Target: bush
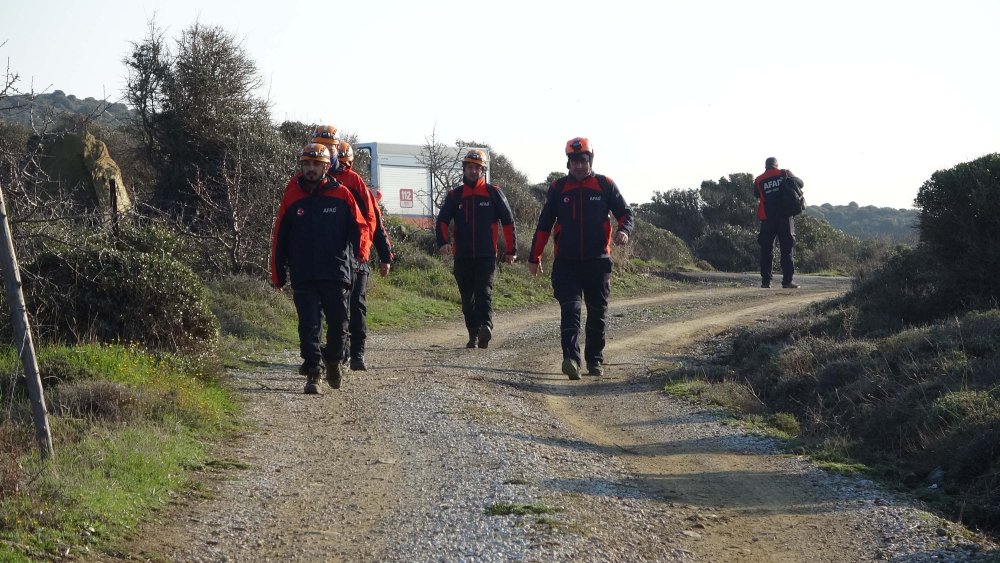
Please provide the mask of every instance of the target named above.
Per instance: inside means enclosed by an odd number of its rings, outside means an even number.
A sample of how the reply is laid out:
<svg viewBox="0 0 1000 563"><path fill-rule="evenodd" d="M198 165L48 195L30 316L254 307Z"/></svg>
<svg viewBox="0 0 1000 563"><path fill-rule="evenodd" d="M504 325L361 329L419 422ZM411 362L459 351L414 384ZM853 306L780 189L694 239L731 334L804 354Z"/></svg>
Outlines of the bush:
<svg viewBox="0 0 1000 563"><path fill-rule="evenodd" d="M284 293L275 291L268 281L247 276L234 275L208 281L210 307L220 322L220 334L242 340L251 340L253 346L260 346L262 342L276 342L282 344L293 344L297 342L297 333L295 329L296 314L292 300Z"/></svg>
<svg viewBox="0 0 1000 563"><path fill-rule="evenodd" d="M1000 153L993 153L947 170L937 171L919 189L916 201L919 212L920 239L940 265L940 270L948 282L949 290L971 305L994 306L1000 297L1000 247L994 243L996 233L1000 231Z"/></svg>
<svg viewBox="0 0 1000 563"><path fill-rule="evenodd" d="M928 323L954 312L960 304L942 274L943 267L933 254L923 245L915 248L899 247L883 266L855 283L855 287L845 297L845 302L857 307L859 314L856 326L859 335L882 335L916 325Z"/></svg>
<svg viewBox="0 0 1000 563"><path fill-rule="evenodd" d="M757 233L747 228L729 225L725 225L720 228L706 234L695 241L694 248L697 257L710 263L715 269L732 272L741 271L753 271L758 268L759 246L757 240Z"/></svg>
<svg viewBox="0 0 1000 563"><path fill-rule="evenodd" d="M120 422L130 418L132 409L139 403L134 391L125 385L105 380L89 380L55 386L48 395L48 411L57 416L64 416L111 422Z"/></svg>
<svg viewBox="0 0 1000 563"><path fill-rule="evenodd" d="M629 241L634 255L644 260L660 262L668 269L676 269L682 267L690 267L694 261L691 251L683 241L671 232L657 227L641 219L635 218L635 231Z"/></svg>
<svg viewBox="0 0 1000 563"><path fill-rule="evenodd" d="M152 349L170 350L207 348L215 342L218 332L217 322L208 307L205 288L191 270L167 255L108 249L83 248L70 250L64 253L44 252L24 268L32 274L26 277L24 288L29 309L35 312L34 327L39 340L74 343L89 340L104 342L135 342Z"/></svg>

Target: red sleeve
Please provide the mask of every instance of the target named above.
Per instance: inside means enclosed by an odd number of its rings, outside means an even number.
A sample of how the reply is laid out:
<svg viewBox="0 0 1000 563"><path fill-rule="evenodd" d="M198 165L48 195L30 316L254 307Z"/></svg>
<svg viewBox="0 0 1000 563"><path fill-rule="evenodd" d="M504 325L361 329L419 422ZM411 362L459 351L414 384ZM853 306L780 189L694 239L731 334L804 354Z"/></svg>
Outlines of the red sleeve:
<svg viewBox="0 0 1000 563"><path fill-rule="evenodd" d="M515 239L514 224L509 224L507 225L503 225L503 235L507 254L512 255L516 255L517 252Z"/></svg>

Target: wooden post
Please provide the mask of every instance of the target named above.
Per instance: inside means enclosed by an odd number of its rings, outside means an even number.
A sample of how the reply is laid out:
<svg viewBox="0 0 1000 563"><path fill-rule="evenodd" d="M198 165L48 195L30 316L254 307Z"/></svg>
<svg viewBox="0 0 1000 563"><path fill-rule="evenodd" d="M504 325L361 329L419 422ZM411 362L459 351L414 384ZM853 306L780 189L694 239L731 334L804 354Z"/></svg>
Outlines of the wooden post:
<svg viewBox="0 0 1000 563"><path fill-rule="evenodd" d="M43 388L40 376L24 300L20 275L15 253L2 189L0 189L0 217L2 217L2 228L0 228L0 266L2 270L7 300L10 304L14 342L18 349L20 359L24 369L31 407L32 416L41 453L43 459L51 457L54 451L47 416Z"/></svg>
<svg viewBox="0 0 1000 563"><path fill-rule="evenodd" d="M109 177L109 183L110 189L109 198L111 210L111 214L112 232L113 236L117 241L120 237L119 228L118 206L117 189L115 177Z"/></svg>

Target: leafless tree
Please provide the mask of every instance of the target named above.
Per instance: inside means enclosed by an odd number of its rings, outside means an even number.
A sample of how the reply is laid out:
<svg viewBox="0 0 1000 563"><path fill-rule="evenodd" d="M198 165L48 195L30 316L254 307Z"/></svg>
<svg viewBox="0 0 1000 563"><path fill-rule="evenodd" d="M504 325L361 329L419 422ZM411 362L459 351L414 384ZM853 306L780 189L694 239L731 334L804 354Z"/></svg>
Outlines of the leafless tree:
<svg viewBox="0 0 1000 563"><path fill-rule="evenodd" d="M462 171L460 150L442 143L437 139L436 126L425 140L421 153L417 158L417 162L428 169L431 175L432 193L420 192L414 195L420 195L422 199L430 195L434 206L433 212L441 207L448 191L462 181Z"/></svg>
<svg viewBox="0 0 1000 563"><path fill-rule="evenodd" d="M195 24L180 34L172 54L155 22L150 22L148 36L141 43L134 43L132 53L124 61L129 70L126 98L138 112L134 126L141 130L150 163L157 167L158 177L152 205L184 226L181 232L192 237L204 250L203 262L212 272L255 273L265 267L269 246L270 223L284 185L292 171L299 144L294 141L299 124L276 127L271 123L268 102L257 95L262 81L256 67L240 41L220 27Z"/></svg>
<svg viewBox="0 0 1000 563"><path fill-rule="evenodd" d="M260 190L253 177L261 172L252 170L263 163L255 161L250 143L237 140L232 152L226 154L224 172L219 175L199 175L191 189L199 198L199 220L192 222L179 221L177 227L203 249L201 253L211 271L244 273L263 276L267 273L266 259L269 249L271 223L280 199L279 185L271 190ZM289 177L292 172L291 167L271 171L268 175ZM283 161L271 162L271 166L292 162L290 158Z"/></svg>

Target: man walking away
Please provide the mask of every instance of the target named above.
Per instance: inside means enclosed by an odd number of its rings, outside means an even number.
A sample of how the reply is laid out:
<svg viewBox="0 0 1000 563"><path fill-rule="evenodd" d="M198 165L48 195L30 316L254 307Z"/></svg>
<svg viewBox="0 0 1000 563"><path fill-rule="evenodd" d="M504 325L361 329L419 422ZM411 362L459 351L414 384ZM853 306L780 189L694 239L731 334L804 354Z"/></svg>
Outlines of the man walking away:
<svg viewBox="0 0 1000 563"><path fill-rule="evenodd" d="M795 239L794 218L786 213L783 205L782 196L783 183L788 179L797 183L801 189L803 183L790 171L779 168L777 158L770 157L765 160L765 172L753 180L755 192L759 199L758 214L761 223L758 241L760 248L759 262L762 288L770 288L772 277L774 241L778 240L780 252L779 260L782 273L782 288L796 289L800 286L793 282L794 268L793 256Z"/></svg>

